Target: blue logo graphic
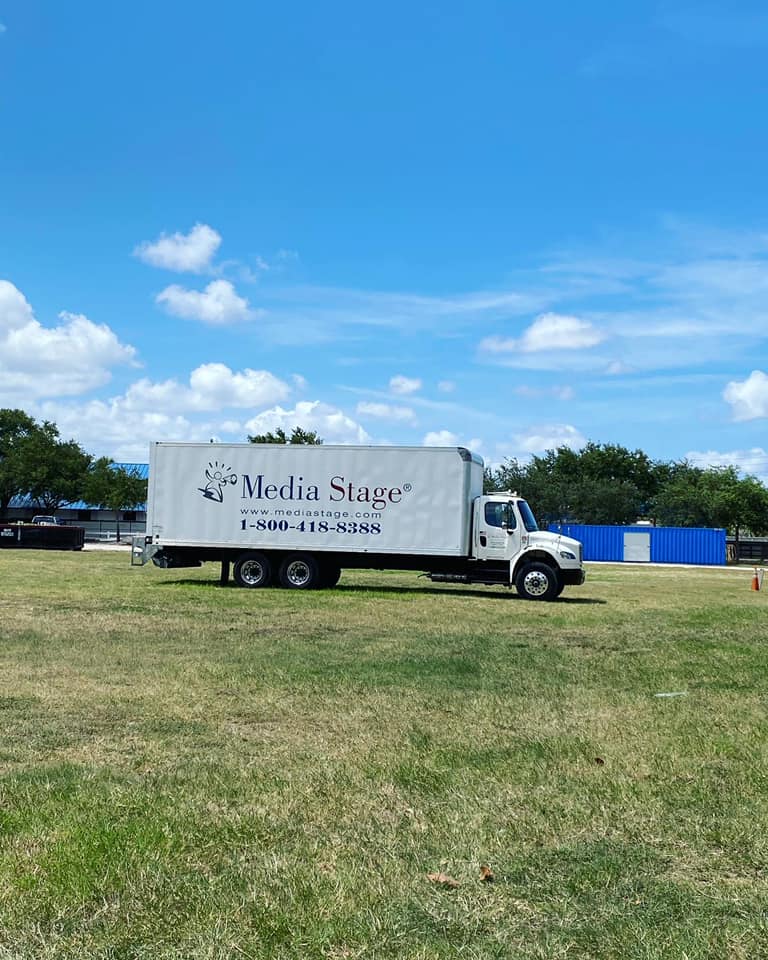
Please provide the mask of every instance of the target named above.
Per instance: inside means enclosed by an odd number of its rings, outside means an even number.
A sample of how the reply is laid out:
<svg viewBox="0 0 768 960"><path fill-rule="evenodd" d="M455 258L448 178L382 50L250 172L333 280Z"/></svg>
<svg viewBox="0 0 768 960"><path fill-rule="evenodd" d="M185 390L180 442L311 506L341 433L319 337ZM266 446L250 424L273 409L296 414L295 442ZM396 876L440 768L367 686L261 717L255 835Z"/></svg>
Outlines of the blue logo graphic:
<svg viewBox="0 0 768 960"><path fill-rule="evenodd" d="M235 485L238 479L236 474L231 471L231 467L226 466L218 461L209 462L205 474L206 482L205 486L197 489L202 493L203 497L218 503L222 503L224 491L226 488L227 484Z"/></svg>

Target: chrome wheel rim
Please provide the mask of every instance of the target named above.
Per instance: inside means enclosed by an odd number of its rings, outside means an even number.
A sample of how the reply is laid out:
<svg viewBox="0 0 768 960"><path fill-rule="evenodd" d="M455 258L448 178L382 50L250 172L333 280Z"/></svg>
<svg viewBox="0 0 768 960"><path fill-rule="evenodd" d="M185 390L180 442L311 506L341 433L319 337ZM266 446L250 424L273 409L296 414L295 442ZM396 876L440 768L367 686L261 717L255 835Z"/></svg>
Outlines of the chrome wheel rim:
<svg viewBox="0 0 768 960"><path fill-rule="evenodd" d="M311 579L311 571L309 566L304 560L294 560L286 567L286 578L291 585L297 587L302 587Z"/></svg>
<svg viewBox="0 0 768 960"><path fill-rule="evenodd" d="M265 574L263 564L257 560L247 560L240 566L240 575L243 581L250 585L257 585L263 581Z"/></svg>
<svg viewBox="0 0 768 960"><path fill-rule="evenodd" d="M530 595L539 597L544 595L549 587L549 580L547 576L539 571L531 571L524 576L524 584L526 592Z"/></svg>

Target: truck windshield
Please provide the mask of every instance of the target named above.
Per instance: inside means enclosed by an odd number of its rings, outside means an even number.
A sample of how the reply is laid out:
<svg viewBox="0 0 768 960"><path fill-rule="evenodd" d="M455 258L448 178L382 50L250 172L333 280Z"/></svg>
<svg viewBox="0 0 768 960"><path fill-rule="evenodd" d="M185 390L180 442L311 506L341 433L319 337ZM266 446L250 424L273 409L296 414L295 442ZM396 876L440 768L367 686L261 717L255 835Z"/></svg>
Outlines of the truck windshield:
<svg viewBox="0 0 768 960"><path fill-rule="evenodd" d="M533 532L539 530L538 525L531 509L527 502L521 499L518 503L518 508L526 531Z"/></svg>

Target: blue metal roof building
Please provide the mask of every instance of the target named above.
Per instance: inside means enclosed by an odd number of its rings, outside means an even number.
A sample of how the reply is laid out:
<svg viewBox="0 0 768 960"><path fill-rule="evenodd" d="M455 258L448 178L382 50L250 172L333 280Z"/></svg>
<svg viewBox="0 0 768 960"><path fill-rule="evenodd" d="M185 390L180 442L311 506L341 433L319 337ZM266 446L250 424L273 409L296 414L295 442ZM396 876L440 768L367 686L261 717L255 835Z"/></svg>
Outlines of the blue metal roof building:
<svg viewBox="0 0 768 960"><path fill-rule="evenodd" d="M135 471L139 478L143 480L148 479L149 469L148 463L139 463L117 462L112 466L130 471ZM39 509L38 504L28 495L11 498L8 509ZM62 509L71 510L98 510L98 508L81 500L67 505ZM146 504L140 504L135 508L137 512L146 512Z"/></svg>
<svg viewBox="0 0 768 960"><path fill-rule="evenodd" d="M149 467L148 463L139 463L117 462L111 466L120 469L124 469L128 471L135 471L140 480L148 480ZM77 502L67 505L67 509L74 510L92 510L99 509L82 501ZM138 512L146 512L146 504L140 504L134 509Z"/></svg>
<svg viewBox="0 0 768 960"><path fill-rule="evenodd" d="M129 538L133 534L144 533L146 525L146 504L140 504L131 510L112 511L101 508L83 501L65 504L54 512L56 517L65 524L84 528L86 540L115 540L119 528L121 539ZM30 521L33 516L45 512L29 495L13 498L9 505L6 517L11 520ZM131 463L121 462L113 465L135 471L141 479L147 479L149 470L147 463Z"/></svg>

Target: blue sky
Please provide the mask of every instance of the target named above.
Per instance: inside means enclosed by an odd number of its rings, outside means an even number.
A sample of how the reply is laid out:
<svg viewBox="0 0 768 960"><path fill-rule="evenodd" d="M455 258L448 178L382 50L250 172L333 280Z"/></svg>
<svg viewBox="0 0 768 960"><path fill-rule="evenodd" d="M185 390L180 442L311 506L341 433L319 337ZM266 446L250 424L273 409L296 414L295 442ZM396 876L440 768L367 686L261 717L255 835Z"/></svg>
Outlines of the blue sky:
<svg viewBox="0 0 768 960"><path fill-rule="evenodd" d="M465 444L492 462L592 440L643 449L654 458L733 464L768 481L768 120L768 10L763 3L439 2L373 4L138 2L0 2L0 402L52 420L93 453L144 461L150 439L235 440L279 426L316 429L327 442Z"/></svg>

